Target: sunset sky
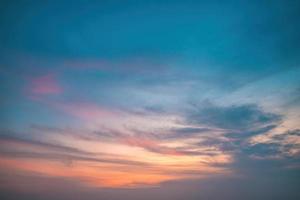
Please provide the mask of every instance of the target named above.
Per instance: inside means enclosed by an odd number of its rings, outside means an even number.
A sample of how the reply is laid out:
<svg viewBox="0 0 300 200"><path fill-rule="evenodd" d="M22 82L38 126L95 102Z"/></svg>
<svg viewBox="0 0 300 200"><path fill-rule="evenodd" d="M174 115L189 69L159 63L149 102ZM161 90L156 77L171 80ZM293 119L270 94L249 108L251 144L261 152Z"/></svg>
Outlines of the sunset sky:
<svg viewBox="0 0 300 200"><path fill-rule="evenodd" d="M119 200L255 200L300 200L300 4L297 0L207 1L176 0L170 1L161 0L119 1L115 0L83 1L36 1L9 0L0 2L0 199L7 200Z"/></svg>

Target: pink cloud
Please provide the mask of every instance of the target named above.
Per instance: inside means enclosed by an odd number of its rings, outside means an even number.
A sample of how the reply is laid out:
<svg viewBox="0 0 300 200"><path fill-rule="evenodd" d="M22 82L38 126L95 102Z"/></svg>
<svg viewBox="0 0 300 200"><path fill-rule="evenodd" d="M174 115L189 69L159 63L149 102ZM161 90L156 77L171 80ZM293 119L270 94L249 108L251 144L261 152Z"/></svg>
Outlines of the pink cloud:
<svg viewBox="0 0 300 200"><path fill-rule="evenodd" d="M31 95L49 95L58 94L62 93L63 90L59 84L54 74L47 74L42 76L36 77L30 80L29 90Z"/></svg>
<svg viewBox="0 0 300 200"><path fill-rule="evenodd" d="M72 116L79 118L83 120L91 121L92 120L101 119L112 118L121 114L116 111L114 111L97 105L92 103L88 103L78 102L79 103L74 103L56 104L55 106L66 113Z"/></svg>

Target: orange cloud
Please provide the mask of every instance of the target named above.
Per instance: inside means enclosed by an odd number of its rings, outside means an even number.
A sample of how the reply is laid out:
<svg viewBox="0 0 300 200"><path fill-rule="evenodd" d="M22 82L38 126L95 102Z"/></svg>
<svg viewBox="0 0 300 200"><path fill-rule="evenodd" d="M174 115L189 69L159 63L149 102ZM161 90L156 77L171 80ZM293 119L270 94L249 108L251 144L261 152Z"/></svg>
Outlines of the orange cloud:
<svg viewBox="0 0 300 200"><path fill-rule="evenodd" d="M230 156L222 153L214 156L194 156L179 154L175 150L160 146L158 142L146 139L142 140L136 139L132 137L128 137L122 144L111 143L106 143L108 150L113 151L111 154L98 152L96 148L103 148L102 143L98 141L83 141L77 138L75 144L63 145L57 145L46 143L23 140L19 141L5 139L0 142L0 170L5 171L12 170L19 172L28 173L29 176L34 174L52 177L58 177L69 178L75 181L94 187L113 187L111 188L132 187L157 186L161 183L166 181L190 178L200 178L208 176L212 174L225 174L229 171L224 167L215 164L220 163L225 164L231 162ZM118 146L122 146L126 142L128 147L118 151ZM92 152L82 151L88 149Z"/></svg>
<svg viewBox="0 0 300 200"><path fill-rule="evenodd" d="M177 177L174 175L169 175L165 174L161 171L148 169L149 168L135 168L133 172L131 168L123 166L99 164L97 165L87 162L77 162L71 165L66 165L63 163L51 161L44 160L24 159L14 159L0 158L0 165L2 169L7 169L21 171L29 173L33 173L45 175L51 177L62 177L71 178L79 181L85 184L95 187L137 187L149 185L156 185L164 181L175 179Z"/></svg>
<svg viewBox="0 0 300 200"><path fill-rule="evenodd" d="M184 154L180 152L175 149L166 147L160 145L157 141L145 138L136 137L130 136L126 136L120 139L121 143L124 143L128 145L135 146L139 147L144 148L150 151L163 154L176 155L182 155Z"/></svg>

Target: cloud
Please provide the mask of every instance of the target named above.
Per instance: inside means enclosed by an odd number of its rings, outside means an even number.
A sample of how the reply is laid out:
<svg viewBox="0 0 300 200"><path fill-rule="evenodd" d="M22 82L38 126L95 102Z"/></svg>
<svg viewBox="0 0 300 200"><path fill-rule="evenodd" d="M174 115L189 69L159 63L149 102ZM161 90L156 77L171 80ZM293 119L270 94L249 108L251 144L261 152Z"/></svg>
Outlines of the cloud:
<svg viewBox="0 0 300 200"><path fill-rule="evenodd" d="M70 101L62 100L60 101L51 99L41 98L34 98L33 100L37 101L50 108L61 113L66 114L66 116L70 116L74 119L76 119L83 123L92 123L96 124L101 122L104 124L110 125L112 123L121 119L125 113L118 109L110 107L103 106L93 102L87 101Z"/></svg>
<svg viewBox="0 0 300 200"><path fill-rule="evenodd" d="M116 111L103 107L93 103L79 102L75 102L77 103L59 103L55 104L55 106L68 114L69 114L75 117L85 120L93 120L109 118L113 118L121 115L120 114L120 113Z"/></svg>
<svg viewBox="0 0 300 200"><path fill-rule="evenodd" d="M151 133L147 135L151 135L150 136L163 141L169 141L174 140L172 141L180 140L196 138L202 138L207 135L209 134L222 132L222 130L215 128L197 127L186 125L185 126L173 128L171 128L167 130L162 133Z"/></svg>
<svg viewBox="0 0 300 200"><path fill-rule="evenodd" d="M37 141L32 139L27 139L15 137L7 135L0 135L0 156L11 158L23 158L30 159L30 158L42 160L54 160L61 161L64 163L69 163L75 161L88 161L98 163L109 163L129 165L141 165L145 166L149 164L147 164L142 162L130 160L116 158L112 155L102 153L98 153L90 152L82 150L76 148L63 145L46 142Z"/></svg>
<svg viewBox="0 0 300 200"><path fill-rule="evenodd" d="M231 165L232 169L239 171L243 169L251 170L259 170L261 162L268 165L275 162L282 168L290 165L297 166L298 160L300 153L300 129L288 130L282 133L274 134L274 130L279 127L282 121L282 115L277 114L265 111L256 105L255 104L237 105L225 107L226 106L218 106L208 103L208 105L199 107L187 114L186 121L187 123L199 126L206 126L213 130L221 129L217 135L215 131L211 131L199 137L200 142L196 143L199 147L212 146L224 152L230 153L234 157L234 161ZM269 139L266 141L257 140L254 144L251 140L257 136L263 136ZM181 135L185 135L188 136L183 129ZM191 129L192 135L193 133L193 129ZM248 162L247 166L244 165Z"/></svg>
<svg viewBox="0 0 300 200"><path fill-rule="evenodd" d="M281 134L276 135L272 137L274 139L279 141L283 140L289 136L300 136L300 129L296 129L294 130L289 130Z"/></svg>
<svg viewBox="0 0 300 200"><path fill-rule="evenodd" d="M187 115L187 121L191 123L196 124L206 125L212 127L233 130L238 130L242 131L252 129L255 127L259 127L280 122L281 116L273 113L269 113L264 111L255 104L239 105L227 106L229 107L216 106L210 103L208 103L201 107L196 107L194 111L193 111Z"/></svg>
<svg viewBox="0 0 300 200"><path fill-rule="evenodd" d="M51 177L63 177L70 178L95 187L137 187L151 185L155 185L168 180L181 179L189 177L201 177L210 174L222 174L227 172L224 166L216 166L215 163L220 163L228 162L229 158L225 155L205 156L192 158L190 153L180 157L174 155L183 154L184 150L179 151L175 148L166 147L154 141L146 139L131 137L126 137L118 138L119 140L123 139L122 144L126 144L133 147L141 147L153 153L148 154L144 150L142 155L134 148L130 148L138 154L129 155L127 151L123 156L117 153L111 154L98 152L98 149L89 148L91 152L60 144L55 144L48 142L14 136L2 134L0 138L0 171L9 169L18 173L22 172L30 177L34 174L38 174ZM82 143L82 140L76 139L76 145L83 144L86 150L91 143ZM63 131L60 129L47 127L45 130L52 131ZM211 158L204 162L203 159L207 157ZM41 131L43 127L36 127ZM102 144L96 142L97 146ZM147 155L147 160L143 159ZM115 151L118 149L111 148ZM193 154L198 156L201 154Z"/></svg>
<svg viewBox="0 0 300 200"><path fill-rule="evenodd" d="M183 152L178 151L174 148L171 148L160 145L158 141L153 140L145 138L140 138L128 136L124 136L126 137L120 138L121 143L123 143L132 146L140 147L152 152L167 155L175 155L177 156L184 155Z"/></svg>
<svg viewBox="0 0 300 200"><path fill-rule="evenodd" d="M233 152L241 151L243 147L248 145L248 139L254 136L264 134L276 128L281 122L282 115L267 112L263 110L255 104L238 105L228 106L218 106L211 103L207 103L201 107L197 106L193 107L194 109L187 114L185 121L189 124L207 127L203 129L203 131L209 132L198 138L201 139L197 144L200 146L214 146L222 151ZM198 131L193 129L183 129L175 134L189 137L188 132Z"/></svg>
<svg viewBox="0 0 300 200"><path fill-rule="evenodd" d="M50 73L45 75L35 77L30 80L29 89L30 94L35 95L54 95L62 93L63 91L62 87L59 84L55 75Z"/></svg>
<svg viewBox="0 0 300 200"><path fill-rule="evenodd" d="M180 147L171 147L164 145L162 141L157 139L141 137L137 136L127 136L123 135L123 137L120 137L118 141L122 143L130 146L139 147L151 152L159 154L166 156L170 155L171 156L204 156L202 155L209 156L213 156L218 155L221 153L212 150L202 149L200 150L194 149L190 146Z"/></svg>
<svg viewBox="0 0 300 200"><path fill-rule="evenodd" d="M78 140L82 140L94 142L98 141L101 142L109 142L111 143L125 145L133 147L138 147L150 152L168 156L168 155L179 156L186 156L209 155L217 155L218 152L207 150L202 149L201 151L195 150L188 146L184 147L169 147L162 143L175 139L176 140L185 138L181 135L177 136L171 130L170 134L153 133L149 132L143 132L135 130L126 130L129 132L121 132L117 130L113 129L101 128L101 130L84 130L66 129L51 127L36 125L32 125L31 128L34 132L36 131L54 135L54 133L61 135L67 136L74 138ZM177 131L180 129L173 129ZM198 129L194 129L195 132ZM191 135L187 137L192 137Z"/></svg>
<svg viewBox="0 0 300 200"><path fill-rule="evenodd" d="M184 128L180 128L174 129L175 134L176 133L187 133L185 134L199 133L213 130L208 128L191 127L182 127Z"/></svg>
<svg viewBox="0 0 300 200"><path fill-rule="evenodd" d="M252 146L251 147L253 150L252 154L257 157L260 158L294 158L300 158L300 131L299 129L296 129L292 130L288 130L282 133L270 136L269 140L266 142L260 142L256 143ZM266 150L268 151L260 151L261 149Z"/></svg>
<svg viewBox="0 0 300 200"><path fill-rule="evenodd" d="M67 153L72 153L84 155L92 155L92 153L87 152L76 149L76 148L64 146L56 144L49 143L38 141L28 139L20 138L8 135L0 135L0 142L2 145L17 146L21 146L25 148L28 147L32 148L31 147L45 150L54 152ZM1 147L0 149L3 150Z"/></svg>
<svg viewBox="0 0 300 200"><path fill-rule="evenodd" d="M251 130L239 131L230 131L225 133L225 135L227 138L238 139L244 139L257 135L263 134L268 132L272 130L278 126L277 124L273 124L269 125L268 124L262 127L251 127Z"/></svg>

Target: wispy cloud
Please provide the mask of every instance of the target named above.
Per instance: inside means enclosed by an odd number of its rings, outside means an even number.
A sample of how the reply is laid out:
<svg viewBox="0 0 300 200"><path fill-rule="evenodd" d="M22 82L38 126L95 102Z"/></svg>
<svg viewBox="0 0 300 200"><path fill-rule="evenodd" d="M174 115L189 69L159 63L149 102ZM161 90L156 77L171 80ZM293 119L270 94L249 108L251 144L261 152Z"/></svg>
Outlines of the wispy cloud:
<svg viewBox="0 0 300 200"><path fill-rule="evenodd" d="M69 103L55 103L54 106L55 106L68 114L81 119L84 120L88 120L92 121L104 119L109 118L116 117L121 115L121 113L116 110L110 109L107 108L102 106L102 107L96 104L87 102L81 102L75 103L71 102Z"/></svg>
<svg viewBox="0 0 300 200"><path fill-rule="evenodd" d="M55 95L60 94L63 92L63 88L60 85L55 74L54 74L48 73L50 74L47 74L36 77L31 78L27 88L28 90L29 95L37 96L50 95Z"/></svg>
<svg viewBox="0 0 300 200"><path fill-rule="evenodd" d="M214 166L214 162L226 162L226 156L218 155L209 163L201 162L201 159L185 157L181 158L172 158L170 155L174 156L178 154L167 148L160 147L155 143L137 139L133 140L126 140L126 144L135 147L141 147L163 155L163 156L148 155L150 160L145 163L137 154L135 159L130 156L121 156L116 152L113 154L106 154L95 152L89 152L72 147L59 144L55 144L2 135L0 139L1 148L0 149L0 156L1 170L10 166L12 170L41 174L53 177L68 177L82 182L92 186L101 187L138 187L148 185L156 185L165 181L185 178L190 176L194 176L198 175L199 177L213 173L226 173L225 168ZM188 163L181 162L184 161Z"/></svg>

